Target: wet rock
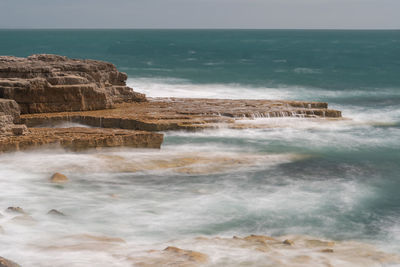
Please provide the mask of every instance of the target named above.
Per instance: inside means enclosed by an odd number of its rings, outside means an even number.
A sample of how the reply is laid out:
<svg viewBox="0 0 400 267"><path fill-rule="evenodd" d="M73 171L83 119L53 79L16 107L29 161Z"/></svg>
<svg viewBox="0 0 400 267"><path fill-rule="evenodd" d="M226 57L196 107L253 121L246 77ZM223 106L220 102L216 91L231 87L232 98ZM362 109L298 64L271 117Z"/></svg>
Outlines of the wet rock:
<svg viewBox="0 0 400 267"><path fill-rule="evenodd" d="M9 207L5 210L8 212L18 213L23 214L28 214L20 207Z"/></svg>
<svg viewBox="0 0 400 267"><path fill-rule="evenodd" d="M66 216L65 214L55 209L51 209L47 214L49 215L58 216Z"/></svg>
<svg viewBox="0 0 400 267"><path fill-rule="evenodd" d="M56 172L58 173L55 173L51 176L50 181L54 183L65 183L69 181L69 179L63 174Z"/></svg>
<svg viewBox="0 0 400 267"><path fill-rule="evenodd" d="M147 148L160 148L163 140L163 134L138 131L106 129L76 127L74 128L31 128L28 134L17 136L0 136L0 152L30 149L46 145L60 146L67 149L75 151L98 148L109 147L124 147Z"/></svg>
<svg viewBox="0 0 400 267"><path fill-rule="evenodd" d="M93 60L86 60L70 59L66 57L54 55L34 55L27 58L22 58L6 56L0 56L0 97L14 100L20 105L22 113L34 113L49 112L72 111L91 110L112 108L115 103L137 101L146 101L145 95L135 92L130 88L126 86L127 75L118 71L113 64L105 62Z"/></svg>
<svg viewBox="0 0 400 267"><path fill-rule="evenodd" d="M50 124L60 120L68 121L72 118L76 122L96 127L129 129L133 130L156 131L179 130L199 130L216 127L223 124L231 128L235 128L235 124L244 120L253 119L259 117L292 117L315 118L341 118L341 112L336 110L331 110L327 108L327 103L311 102L267 100L240 100L218 99L170 98L152 98L147 102L140 103L136 102L117 104L114 109L63 113L29 114L21 116L23 123L27 124L29 127L42 124ZM239 128L251 127L251 124L244 124Z"/></svg>
<svg viewBox="0 0 400 267"><path fill-rule="evenodd" d="M287 239L283 241L283 244L293 246L294 245L294 241Z"/></svg>
<svg viewBox="0 0 400 267"><path fill-rule="evenodd" d="M182 257L190 261L198 263L206 263L208 260L208 256L205 254L198 252L190 250L186 250L171 246L166 247L163 251L174 254L174 256L178 257Z"/></svg>
<svg viewBox="0 0 400 267"><path fill-rule="evenodd" d="M0 267L19 267L21 266L16 263L10 260L6 259L2 257L0 257Z"/></svg>

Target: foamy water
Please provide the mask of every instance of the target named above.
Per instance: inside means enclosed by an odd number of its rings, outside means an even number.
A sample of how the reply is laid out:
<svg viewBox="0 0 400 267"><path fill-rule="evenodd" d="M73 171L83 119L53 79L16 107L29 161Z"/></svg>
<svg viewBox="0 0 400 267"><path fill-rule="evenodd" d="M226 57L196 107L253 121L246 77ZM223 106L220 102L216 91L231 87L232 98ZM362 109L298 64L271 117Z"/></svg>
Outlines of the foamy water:
<svg viewBox="0 0 400 267"><path fill-rule="evenodd" d="M129 266L141 259L160 264L154 258L165 254L149 254L148 250L154 249L159 251L170 245L202 252L209 257L208 265L246 265L257 266L269 259L271 267L298 256L310 256L315 267L328 261L339 266L353 257L348 255L340 260L323 258L313 249L288 250L280 245L274 250L276 255L263 254L252 245L248 247L238 246L235 240L215 241L214 237L244 236L254 234L278 236L287 235L309 235L319 239L354 240L374 245L373 253L380 249L396 253L400 252L399 215L393 200L397 194L396 170L400 136L399 122L400 110L398 106L372 107L342 103L340 99L355 97L376 97L372 92L334 92L327 90L296 88L254 88L241 85L218 84L196 85L184 80L142 79L129 80L129 86L150 96L289 99L320 100L333 100L331 107L343 110L346 120L322 120L291 118L280 118L244 120L239 123L254 125L253 128L236 130L222 127L194 133L186 132L168 132L161 150L131 149L111 149L74 153L58 149L8 153L0 156L0 186L3 190L0 199L0 225L4 231L0 236L0 255L27 266ZM68 175L69 183L53 184L48 180L55 171ZM31 217L13 219L19 215L3 211L10 206L21 206ZM63 212L66 216L47 215L52 208ZM198 241L198 236L205 236L213 241ZM122 238L109 241L106 237ZM349 248L347 242L342 248Z"/></svg>

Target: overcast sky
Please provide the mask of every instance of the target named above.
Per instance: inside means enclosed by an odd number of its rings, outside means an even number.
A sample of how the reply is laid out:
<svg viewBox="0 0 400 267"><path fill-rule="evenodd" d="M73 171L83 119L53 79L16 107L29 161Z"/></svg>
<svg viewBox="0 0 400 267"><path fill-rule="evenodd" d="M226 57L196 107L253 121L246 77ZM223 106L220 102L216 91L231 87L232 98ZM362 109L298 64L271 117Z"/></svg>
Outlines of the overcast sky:
<svg viewBox="0 0 400 267"><path fill-rule="evenodd" d="M400 0L0 0L0 28L268 28L309 28L318 29L322 28L357 29L400 29Z"/></svg>

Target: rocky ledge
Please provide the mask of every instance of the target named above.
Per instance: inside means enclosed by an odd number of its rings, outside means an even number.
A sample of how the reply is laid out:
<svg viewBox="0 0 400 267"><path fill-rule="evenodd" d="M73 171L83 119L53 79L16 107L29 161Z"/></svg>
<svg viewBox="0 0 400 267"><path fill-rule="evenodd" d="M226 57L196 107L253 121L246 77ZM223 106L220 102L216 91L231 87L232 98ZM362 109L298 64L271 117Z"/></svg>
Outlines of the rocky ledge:
<svg viewBox="0 0 400 267"><path fill-rule="evenodd" d="M196 130L215 127L222 125L233 128L247 128L245 124L235 123L240 120L264 117L341 118L341 111L329 109L327 103L296 101L255 100L203 99L179 98L154 98L150 99L126 86L127 75L118 71L113 64L94 60L79 60L56 55L35 55L25 58L6 56L0 56L0 151L16 150L41 145L56 144L76 150L87 148L122 146L159 148L162 142L162 134L145 132L142 131ZM25 127L43 127L43 125L55 127L61 122L74 122L98 128L97 129L83 128L29 128ZM100 128L117 128L126 130L108 130Z"/></svg>
<svg viewBox="0 0 400 267"><path fill-rule="evenodd" d="M15 136L0 136L0 152L9 151L22 150L47 145L58 145L64 148L76 151L93 148L114 147L154 148L160 148L163 139L163 135L158 133L145 132L141 131L133 131L114 129L102 129L90 128L75 127L71 128L31 128L27 134Z"/></svg>
<svg viewBox="0 0 400 267"><path fill-rule="evenodd" d="M327 103L298 101L256 100L203 99L183 98L151 98L146 102L139 102L125 103L116 105L114 109L108 110L103 110L79 112L72 112L37 114L27 114L21 116L23 122L30 127L41 125L56 125L61 122L74 122L89 125L94 127L113 128L152 131L183 130L197 130L207 128L212 128L222 124L236 129L236 122L244 119L280 117L319 118L337 118L341 117L341 112L336 110L328 109Z"/></svg>

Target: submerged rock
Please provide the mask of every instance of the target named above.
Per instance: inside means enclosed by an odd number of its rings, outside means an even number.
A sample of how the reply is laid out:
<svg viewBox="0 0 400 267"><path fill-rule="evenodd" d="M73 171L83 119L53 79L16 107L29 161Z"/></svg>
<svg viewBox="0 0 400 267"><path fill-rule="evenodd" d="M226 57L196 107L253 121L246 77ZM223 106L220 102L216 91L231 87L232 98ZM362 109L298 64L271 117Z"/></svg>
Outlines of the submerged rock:
<svg viewBox="0 0 400 267"><path fill-rule="evenodd" d="M63 174L56 172L58 173L55 173L51 176L50 181L54 183L64 183L69 181L69 179Z"/></svg>
<svg viewBox="0 0 400 267"><path fill-rule="evenodd" d="M163 251L173 254L174 257L181 257L189 261L195 262L198 263L206 263L208 260L208 256L205 254L198 252L190 250L186 250L171 246L166 247Z"/></svg>
<svg viewBox="0 0 400 267"><path fill-rule="evenodd" d="M0 257L0 267L19 267L21 266L16 263L10 260L6 259L2 257Z"/></svg>
<svg viewBox="0 0 400 267"><path fill-rule="evenodd" d="M60 216L66 216L65 214L55 209L51 209L47 214L49 215Z"/></svg>
<svg viewBox="0 0 400 267"><path fill-rule="evenodd" d="M7 212L11 212L23 214L28 214L20 207L8 207L6 210Z"/></svg>

